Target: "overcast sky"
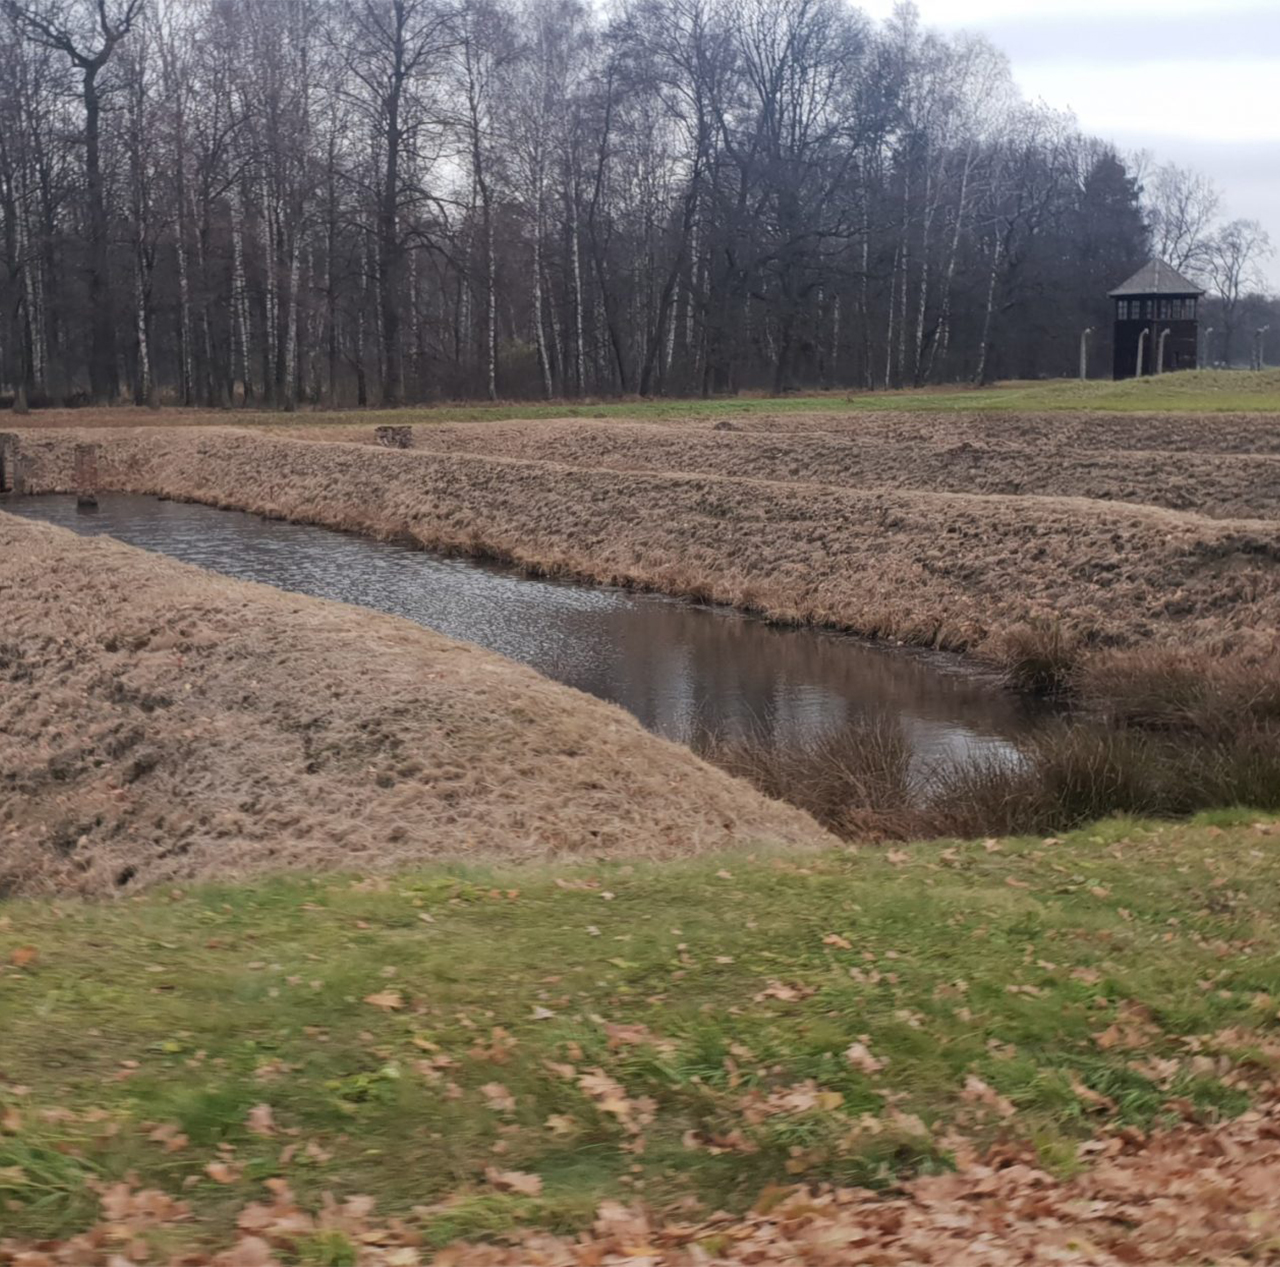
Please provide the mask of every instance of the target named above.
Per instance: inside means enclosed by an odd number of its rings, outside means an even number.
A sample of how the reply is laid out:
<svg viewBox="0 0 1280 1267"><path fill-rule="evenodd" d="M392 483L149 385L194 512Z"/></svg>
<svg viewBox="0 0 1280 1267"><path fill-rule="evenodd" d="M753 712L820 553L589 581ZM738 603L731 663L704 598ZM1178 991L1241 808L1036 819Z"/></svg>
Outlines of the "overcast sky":
<svg viewBox="0 0 1280 1267"><path fill-rule="evenodd" d="M1085 131L1113 141L1123 150L1149 149L1159 161L1171 160L1209 174L1223 191L1226 215L1261 220L1280 252L1280 0L916 0L925 24L945 29L968 29L984 34L1010 57L1015 77L1028 97L1073 110ZM877 19L889 16L894 0L854 0L858 7ZM1266 264L1273 287L1280 291L1280 253Z"/></svg>

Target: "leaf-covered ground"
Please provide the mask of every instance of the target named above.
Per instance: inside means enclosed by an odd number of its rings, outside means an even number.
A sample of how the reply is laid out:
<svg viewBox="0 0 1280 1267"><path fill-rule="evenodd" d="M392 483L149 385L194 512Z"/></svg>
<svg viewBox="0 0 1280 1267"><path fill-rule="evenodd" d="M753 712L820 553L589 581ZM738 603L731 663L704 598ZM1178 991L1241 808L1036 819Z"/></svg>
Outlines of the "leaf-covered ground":
<svg viewBox="0 0 1280 1267"><path fill-rule="evenodd" d="M1280 1232L1280 1121L1272 1080L1280 1063L1280 824L1233 812L1180 827L1113 821L1060 840L944 843L801 857L763 856L494 874L445 869L375 880L327 877L153 894L112 904L0 904L0 1264L201 1262L260 1267L271 1261L413 1267L453 1241L497 1241L497 1248L447 1249L440 1262L853 1261L1207 1261L1263 1260Z"/></svg>

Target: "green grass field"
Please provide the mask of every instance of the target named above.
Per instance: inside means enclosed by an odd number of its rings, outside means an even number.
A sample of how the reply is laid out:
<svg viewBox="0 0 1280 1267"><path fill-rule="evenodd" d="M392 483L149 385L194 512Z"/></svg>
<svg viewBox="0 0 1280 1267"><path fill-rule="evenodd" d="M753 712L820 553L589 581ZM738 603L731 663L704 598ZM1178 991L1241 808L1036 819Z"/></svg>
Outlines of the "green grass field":
<svg viewBox="0 0 1280 1267"><path fill-rule="evenodd" d="M1186 372L1126 382L1065 380L1003 383L986 388L944 388L852 394L839 392L781 397L751 396L708 399L630 399L621 401L443 405L395 410L321 411L295 416L315 421L373 424L385 416L398 422L473 421L554 417L672 419L757 413L876 411L1003 411L1031 414L1056 411L1151 412L1220 412L1280 413L1280 369L1256 373L1241 371ZM252 420L282 425L278 414L249 415Z"/></svg>
<svg viewBox="0 0 1280 1267"><path fill-rule="evenodd" d="M327 1192L375 1196L380 1213L417 1220L430 1244L499 1232L523 1221L567 1230L585 1225L602 1198L640 1195L657 1210L690 1195L706 1210L744 1208L769 1185L813 1178L874 1185L948 1162L947 1130L986 1140L1003 1132L1033 1140L1046 1167L1069 1172L1079 1143L1108 1120L1144 1126L1170 1113L1237 1114L1250 1103L1251 1083L1275 1068L1280 969L1280 824L1232 811L1179 827L1113 820L1063 839L926 844L825 855L737 856L658 865L574 866L499 874L446 868L385 879L306 878L148 895L106 904L18 901L0 904L0 1206L9 1236L65 1236L97 1218L96 1186L128 1176L191 1202L192 1221L164 1231L164 1252L228 1243L240 1211L280 1177L311 1207ZM300 1250L300 1261L354 1262L353 1249L327 1243Z"/></svg>

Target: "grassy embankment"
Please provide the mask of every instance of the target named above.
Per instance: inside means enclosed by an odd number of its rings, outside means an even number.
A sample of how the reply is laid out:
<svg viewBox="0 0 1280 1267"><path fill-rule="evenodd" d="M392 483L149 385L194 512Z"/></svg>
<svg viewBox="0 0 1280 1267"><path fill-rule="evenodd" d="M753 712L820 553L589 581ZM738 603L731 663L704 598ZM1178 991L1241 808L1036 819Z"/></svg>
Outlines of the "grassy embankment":
<svg viewBox="0 0 1280 1267"><path fill-rule="evenodd" d="M746 395L724 398L567 400L550 402L452 403L389 410L312 408L301 412L310 421L330 423L416 423L577 417L676 420L741 415L816 412L901 411L1030 413L1058 411L1231 413L1280 413L1280 369L1260 372L1195 371L1125 382L1061 380L1002 383L983 388L939 387L911 390L853 393L836 391L779 397ZM296 416L250 408L225 411L168 407L157 410L123 407L112 409L49 409L8 420L12 426L162 424L225 422L234 415L238 425L297 425Z"/></svg>
<svg viewBox="0 0 1280 1267"><path fill-rule="evenodd" d="M379 536L415 540L428 548L492 555L536 571L629 585L742 607L782 621L821 623L871 636L964 651L1011 670L1033 654L1026 645L1037 633L1050 638L1035 654L1061 659L1060 671L1147 649L1173 653L1212 647L1215 655L1264 659L1273 653L1280 584L1275 568L1280 528L1265 519L1213 519L1156 507L1064 496L991 495L749 479L674 470L626 471L464 453L390 452L357 445L320 445L232 430L202 432L117 430L101 443L103 487L202 501ZM70 488L74 432L46 432L25 439L35 489Z"/></svg>
<svg viewBox="0 0 1280 1267"><path fill-rule="evenodd" d="M724 602L782 620L823 623L874 636L968 652L1034 689L1068 690L1104 723L1036 736L1018 762L976 763L946 784L927 815L910 812L904 745L868 746L865 735L782 771L773 752L707 750L718 763L815 814L825 825L852 838L1056 830L1113 812L1172 816L1231 802L1280 808L1280 670L1274 631L1280 620L1280 539L1270 494L1249 477L1274 465L1275 430L1267 417L1224 416L1217 426L1183 416L1112 419L1096 413L1009 417L1017 452L999 444L991 418L901 414L906 437L894 439L890 414L869 415L834 434L827 414L815 429L778 434L593 424L522 424L422 429L414 452L394 453L354 444L319 445L239 430L115 430L102 442L105 485L225 505L512 561L526 568ZM69 487L74 431L51 430L24 435L37 487ZM1021 453L1039 449L1041 474L1017 481ZM1137 502L1167 495L1219 518ZM880 472L896 470L931 487L884 487ZM1151 477L1153 448L1177 479ZM998 488L1013 480L1012 492L951 491L950 484Z"/></svg>
<svg viewBox="0 0 1280 1267"><path fill-rule="evenodd" d="M105 539L84 541L71 532L0 515L0 892L111 895L151 885L285 870L400 869L442 857L515 861L570 856L668 856L769 842L778 846L833 843L801 814L757 795L642 727L628 714L491 653L393 617L235 581Z"/></svg>
<svg viewBox="0 0 1280 1267"><path fill-rule="evenodd" d="M1055 497L1132 503L1231 519L1280 519L1280 422L1268 415L1205 416L1065 414L1009 417L998 415L895 413L833 414L829 413L743 418L730 434L705 425L634 421L557 420L434 424L413 429L415 451L563 464L581 469L692 474L775 483L1042 498ZM373 426L331 426L290 429L290 437L373 444Z"/></svg>
<svg viewBox="0 0 1280 1267"><path fill-rule="evenodd" d="M106 904L12 902L0 909L0 1228L12 1238L63 1237L96 1223L100 1192L121 1181L189 1202L190 1218L124 1221L73 1261L138 1260L230 1244L241 1212L287 1185L307 1212L326 1194L375 1197L379 1219L407 1220L378 1244L433 1245L540 1224L563 1231L586 1226L601 1199L635 1200L693 1228L719 1208L740 1212L771 1184L818 1181L877 1186L952 1163L957 1150L999 1139L1028 1141L1038 1164L1063 1180L1092 1156L1091 1136L1181 1119L1207 1122L1244 1111L1278 1070L1275 1014L1280 993L1280 826L1241 810L1177 827L1113 820L1067 838L914 845L901 850L702 858L669 863L495 873L446 867L371 881L329 876L167 892ZM348 1239L298 1224L268 1233L285 1260L334 1267L356 1259ZM713 1253L732 1240L715 1225L698 1234ZM1107 1221L1093 1238L1130 1235Z"/></svg>
<svg viewBox="0 0 1280 1267"><path fill-rule="evenodd" d="M737 414L853 410L898 410L1027 412L1093 410L1109 412L1280 412L1280 369L1256 374L1219 371L1197 371L1123 382L1062 380L1001 383L984 388L948 387L865 393L831 392L778 397L756 396L711 399L603 401L582 405L571 402L543 404L447 404L419 411L413 409L394 411L397 421L416 421L410 415L422 412L421 421L477 421L508 418L587 417L691 418Z"/></svg>

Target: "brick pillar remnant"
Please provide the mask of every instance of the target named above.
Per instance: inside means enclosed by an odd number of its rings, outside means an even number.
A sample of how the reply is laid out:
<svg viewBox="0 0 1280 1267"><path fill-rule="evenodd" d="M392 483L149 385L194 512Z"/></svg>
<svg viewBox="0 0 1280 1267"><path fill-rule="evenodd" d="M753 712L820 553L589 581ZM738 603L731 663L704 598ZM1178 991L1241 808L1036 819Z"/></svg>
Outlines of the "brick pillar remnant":
<svg viewBox="0 0 1280 1267"><path fill-rule="evenodd" d="M74 445L74 483L77 499L77 506L81 508L96 508L98 504L97 494L98 484L98 444L87 443Z"/></svg>

